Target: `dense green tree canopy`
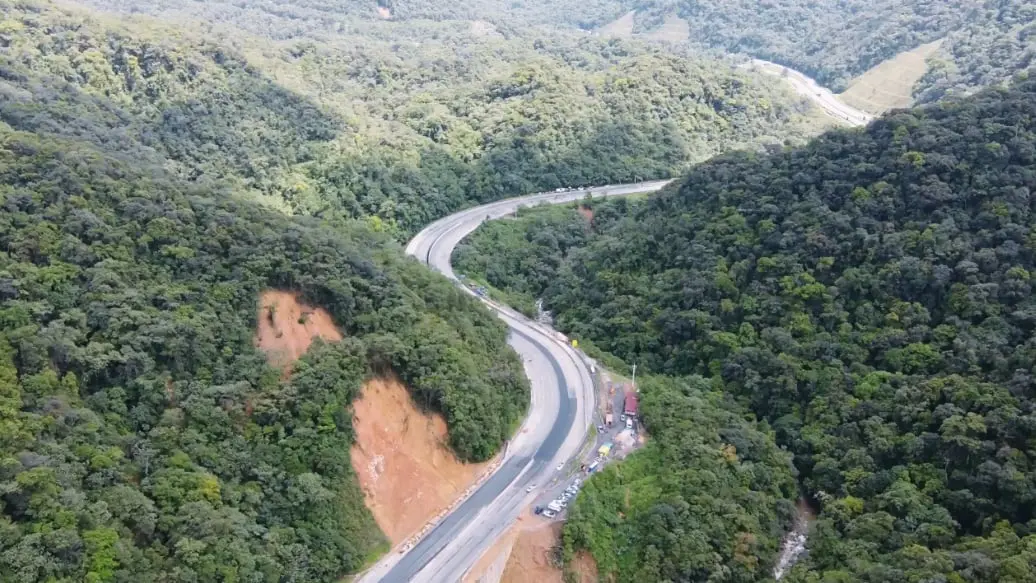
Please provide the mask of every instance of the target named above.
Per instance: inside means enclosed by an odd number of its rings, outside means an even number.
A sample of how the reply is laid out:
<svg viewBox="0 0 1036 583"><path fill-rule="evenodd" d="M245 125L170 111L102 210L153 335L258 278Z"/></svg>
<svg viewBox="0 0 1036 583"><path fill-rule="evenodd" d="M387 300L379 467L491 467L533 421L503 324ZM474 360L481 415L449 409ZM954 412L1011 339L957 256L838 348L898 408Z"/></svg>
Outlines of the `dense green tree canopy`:
<svg viewBox="0 0 1036 583"><path fill-rule="evenodd" d="M740 2L701 6L563 1L196 2L93 0L93 7L149 14L125 19L39 1L0 2L0 581L327 581L357 569L386 546L367 511L346 455L353 440L350 407L365 377L397 373L420 405L446 416L451 447L464 459L485 460L496 452L525 410L529 389L501 324L464 294L401 255L395 240L456 209L513 194L559 187L666 177L725 150L749 149L697 169L684 185L644 204L593 203L591 220L571 209L483 232L460 257L470 270L528 302L543 294L565 328L666 377L644 381L644 420L655 439L645 452L593 481L573 510L566 550L590 549L607 572L643 580L766 578L795 494L792 454L802 488L823 507L809 560L790 576L796 579L1023 581L1032 579L1031 222L1033 86L885 119L863 132L836 132L804 149L766 156L815 132L811 111L776 80L736 69L734 60L583 34L632 7L655 16L675 8L709 31L700 44L777 58L835 83L912 44L945 35L953 62L931 70L926 96L997 81L1030 59L1032 11L1029 2L992 2L965 14L956 3L897 4L896 19L845 18L845 10L879 11L893 3L826 3L804 20L800 4L778 3L751 14ZM285 379L251 346L261 288L293 289L330 312L347 338L336 345L317 344ZM788 43L782 21L804 42Z"/></svg>
<svg viewBox="0 0 1036 583"><path fill-rule="evenodd" d="M172 27L143 17L119 21L45 3L4 2L0 33L0 424L0 581L327 581L357 569L386 545L365 507L347 457L352 438L350 406L366 376L393 372L405 381L419 405L444 413L452 447L463 459L486 460L507 438L527 405L528 387L501 323L445 281L403 257L393 240L444 214L477 201L540 188L668 175L691 161L740 145L779 144L811 130L785 124L800 117L799 106L779 85L700 60L688 61L654 50L590 39L511 38L490 28L429 22L409 28L371 20L370 33L324 43L309 33L273 44L217 26ZM294 290L331 313L347 339L333 346L317 345L285 380L252 346L259 291L268 287ZM316 217L294 219L263 206ZM403 42L444 44L435 50Z"/></svg>
<svg viewBox="0 0 1036 583"><path fill-rule="evenodd" d="M562 186L623 182L674 175L691 163L734 148L785 144L813 134L817 122L779 80L737 70L733 63L669 53L658 48L580 36L554 36L534 30L518 35L463 20L387 22L343 15L354 28L332 34L315 25L310 35L275 41L248 34L251 11L227 8L232 21L223 25L184 20L181 26L140 17L128 20L41 5L6 3L1 31L6 47L0 56L5 102L0 118L19 130L48 132L95 142L107 150L135 158L145 155L191 181L217 181L287 212L352 218L377 217L376 224L402 239L437 218L473 203Z"/></svg>
<svg viewBox="0 0 1036 583"><path fill-rule="evenodd" d="M938 52L929 60L930 70L914 89L920 102L931 102L948 93L968 93L978 88L1007 81L1015 73L1032 65L1036 50L1036 2L1029 0L784 0L764 3L753 0L635 0L625 4L638 10L636 30L646 30L659 26L666 15L680 15L688 24L690 42L696 46L746 54L784 64L804 72L837 91L843 90L850 80L885 60L929 42L942 40Z"/></svg>
<svg viewBox="0 0 1036 583"><path fill-rule="evenodd" d="M775 447L772 436L742 419L737 407L700 376L681 380L654 378L638 380L642 394L641 414L651 435L647 446L624 462L607 467L584 486L569 514L563 535L566 553L582 548L590 551L602 572L629 581L756 581L769 577L783 531L793 518L796 487L789 455Z"/></svg>
<svg viewBox="0 0 1036 583"><path fill-rule="evenodd" d="M419 405L445 413L452 447L465 459L485 460L501 446L527 405L528 389L518 357L506 346L504 325L460 291L401 254L396 244L358 224L294 219L186 185L159 168L108 158L86 143L54 140L3 128L0 134L0 484L0 581L328 581L356 568L383 547L384 541L365 506L348 458L352 438L350 406L366 376L393 372L405 379ZM291 289L330 311L347 340L313 348L286 381L252 346L259 290L268 287Z"/></svg>
<svg viewBox="0 0 1036 583"><path fill-rule="evenodd" d="M522 279L514 273L496 284L543 296L561 329L654 372L702 376L774 430L774 439L792 452L803 491L821 507L808 558L787 577L795 581L1027 581L1036 574L1033 503L1036 496L1032 332L1034 255L1032 197L1036 184L1036 82L1022 79L1012 89L985 92L973 98L889 115L860 130L831 132L807 146L772 155L735 154L698 166L682 183L627 209L627 216L590 231L583 244L570 247L560 266L533 270L525 288L509 282ZM465 251L474 266L507 264L512 247L485 242L516 241L535 248L548 235L529 216L507 224L520 233L477 234ZM664 447L682 416L672 417L671 407L660 413L645 407L645 421ZM682 565L683 549L669 549L661 557ZM648 542L635 542L629 553L646 553ZM613 522L604 539L628 528ZM575 544L595 549L593 541L574 539ZM673 579L696 576L681 568ZM617 572L633 573L634 561Z"/></svg>

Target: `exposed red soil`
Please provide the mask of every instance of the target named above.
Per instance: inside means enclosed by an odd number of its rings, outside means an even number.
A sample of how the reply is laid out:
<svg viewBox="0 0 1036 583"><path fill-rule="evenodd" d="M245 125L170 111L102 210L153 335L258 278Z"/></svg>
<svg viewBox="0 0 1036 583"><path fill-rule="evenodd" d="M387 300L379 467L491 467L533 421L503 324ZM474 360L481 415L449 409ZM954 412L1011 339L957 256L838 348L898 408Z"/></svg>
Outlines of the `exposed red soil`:
<svg viewBox="0 0 1036 583"><path fill-rule="evenodd" d="M462 583L483 583L489 581L498 581L509 561L514 544L519 534L518 525L513 525L491 545L465 575Z"/></svg>
<svg viewBox="0 0 1036 583"><path fill-rule="evenodd" d="M583 216L587 223L587 224L591 224L594 217L594 211L590 208L580 205L577 210L578 210L579 214Z"/></svg>
<svg viewBox="0 0 1036 583"><path fill-rule="evenodd" d="M360 397L353 403L356 441L350 452L351 461L365 495L365 501L380 528L394 545L404 540L446 509L473 484L490 464L464 464L445 446L448 438L446 423L440 415L423 413L417 409L404 386L397 379L370 379L362 388ZM271 364L282 369L286 377L290 374L292 364L305 353L316 337L335 343L343 338L327 310L300 302L297 292L268 289L261 294L258 305L259 314L255 345L265 353Z"/></svg>
<svg viewBox="0 0 1036 583"><path fill-rule="evenodd" d="M271 364L283 369L286 374L290 371L290 367L298 358L302 356L317 337L332 342L340 341L343 337L326 310L304 304L300 301L297 293L280 290L266 290L260 296L258 307L258 328L255 339L256 346L265 353Z"/></svg>
<svg viewBox="0 0 1036 583"><path fill-rule="evenodd" d="M513 545L512 550L501 579L501 583L524 583L528 582L545 583L564 583L563 570L555 566L552 560L552 553L560 538L562 522L548 522L536 517L529 517L515 525L518 535Z"/></svg>
<svg viewBox="0 0 1036 583"><path fill-rule="evenodd" d="M367 506L371 509L376 521L393 545L402 542L447 508L477 480L490 463L470 464L460 462L445 444L448 438L446 423L440 415L424 413L418 410L404 386L397 380L373 379L364 386L360 398L354 402L354 427L356 442L351 451L352 464L358 475Z"/></svg>

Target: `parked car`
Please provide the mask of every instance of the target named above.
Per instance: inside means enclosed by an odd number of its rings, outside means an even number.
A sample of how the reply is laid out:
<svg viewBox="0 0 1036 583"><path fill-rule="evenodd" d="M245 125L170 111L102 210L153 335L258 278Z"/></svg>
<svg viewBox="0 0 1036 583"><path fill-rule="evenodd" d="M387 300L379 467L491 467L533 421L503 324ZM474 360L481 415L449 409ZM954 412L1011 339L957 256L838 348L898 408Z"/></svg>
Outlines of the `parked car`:
<svg viewBox="0 0 1036 583"><path fill-rule="evenodd" d="M547 518L554 518L557 514L553 511L548 509L541 514Z"/></svg>

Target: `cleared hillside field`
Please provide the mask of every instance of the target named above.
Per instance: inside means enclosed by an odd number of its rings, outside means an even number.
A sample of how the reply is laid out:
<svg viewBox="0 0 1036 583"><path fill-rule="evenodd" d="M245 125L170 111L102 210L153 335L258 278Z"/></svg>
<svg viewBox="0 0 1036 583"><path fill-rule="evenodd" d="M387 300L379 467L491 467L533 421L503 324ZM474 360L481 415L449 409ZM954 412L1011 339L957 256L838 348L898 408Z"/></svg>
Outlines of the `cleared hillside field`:
<svg viewBox="0 0 1036 583"><path fill-rule="evenodd" d="M942 40L925 44L883 62L851 81L848 89L839 96L845 103L873 114L880 114L891 109L908 107L914 104L913 88L928 70L926 60L938 51Z"/></svg>
<svg viewBox="0 0 1036 583"><path fill-rule="evenodd" d="M660 27L643 35L646 40L679 43L687 42L690 36L690 32L689 24L685 20L674 14L668 14Z"/></svg>
<svg viewBox="0 0 1036 583"><path fill-rule="evenodd" d="M598 31L600 35L607 37L632 38L633 34L635 19L635 11L629 11L625 15L601 27Z"/></svg>

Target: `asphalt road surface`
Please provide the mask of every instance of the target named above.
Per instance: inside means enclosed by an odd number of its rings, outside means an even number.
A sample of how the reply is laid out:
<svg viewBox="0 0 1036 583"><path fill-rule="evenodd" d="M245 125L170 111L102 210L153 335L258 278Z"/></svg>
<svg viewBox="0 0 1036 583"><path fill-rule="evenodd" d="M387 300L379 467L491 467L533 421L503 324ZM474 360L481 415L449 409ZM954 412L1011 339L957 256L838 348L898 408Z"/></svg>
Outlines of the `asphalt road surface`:
<svg viewBox="0 0 1036 583"><path fill-rule="evenodd" d="M578 454L593 420L594 390L585 358L570 346L567 339L549 327L531 320L507 307L483 298L484 302L504 320L510 329L509 343L523 359L532 392L529 414L516 436L509 442L498 470L412 547L394 550L357 580L363 582L383 581L387 583L459 581L479 557L509 526L521 511L547 486L558 464L566 462ZM593 197L618 196L661 190L669 181L658 181L627 185L604 186L587 189L543 193L499 201L457 213L433 223L414 237L407 246L407 253L460 284L449 264L455 246L485 221L510 215L519 207L570 202L584 198L589 191Z"/></svg>
<svg viewBox="0 0 1036 583"><path fill-rule="evenodd" d="M874 119L873 115L850 106L841 101L829 90L821 86L813 79L795 70L771 62L753 58L750 65L768 73L784 76L793 86L798 93L811 99L829 115L845 122L853 126L862 126Z"/></svg>

